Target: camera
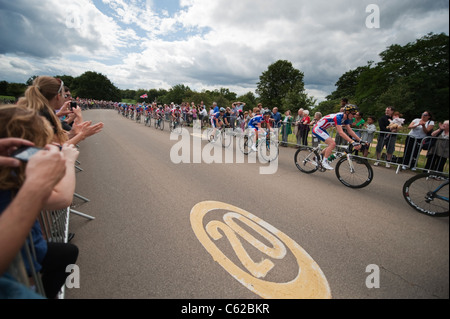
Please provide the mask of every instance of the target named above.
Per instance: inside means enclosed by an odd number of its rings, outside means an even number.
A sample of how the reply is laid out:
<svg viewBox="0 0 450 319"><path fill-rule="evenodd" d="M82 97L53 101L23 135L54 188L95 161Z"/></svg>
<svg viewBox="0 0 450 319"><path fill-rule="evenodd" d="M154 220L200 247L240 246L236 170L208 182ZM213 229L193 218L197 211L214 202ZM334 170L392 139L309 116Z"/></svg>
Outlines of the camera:
<svg viewBox="0 0 450 319"><path fill-rule="evenodd" d="M70 107L69 107L71 111L73 108L77 108L77 102L73 101L70 102Z"/></svg>
<svg viewBox="0 0 450 319"><path fill-rule="evenodd" d="M43 149L40 148L27 146L23 146L25 147L21 147L14 151L11 155L11 157L15 158L23 162L28 162L28 161L33 155Z"/></svg>

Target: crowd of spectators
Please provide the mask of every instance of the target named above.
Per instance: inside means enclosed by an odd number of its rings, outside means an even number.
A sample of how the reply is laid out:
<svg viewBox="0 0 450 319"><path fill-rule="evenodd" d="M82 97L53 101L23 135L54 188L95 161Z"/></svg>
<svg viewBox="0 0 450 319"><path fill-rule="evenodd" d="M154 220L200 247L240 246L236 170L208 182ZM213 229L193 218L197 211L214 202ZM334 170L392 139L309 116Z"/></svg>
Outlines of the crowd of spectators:
<svg viewBox="0 0 450 319"><path fill-rule="evenodd" d="M47 298L56 298L67 278L66 267L76 262L79 253L77 246L69 242L59 243L48 241L43 233L37 216L41 210L55 210L67 208L72 202L76 184L75 165L79 152L76 145L88 137L98 133L102 130L103 124L83 120L80 106L73 104L69 88L65 87L63 81L53 77L41 76L36 78L16 104L0 105L0 298L42 298L33 290L19 283L8 271L8 266L17 254L24 254L24 245L31 245L26 239L28 234L32 234L32 245L36 257L31 264L25 262L26 272L31 277L32 268L41 274L44 291ZM41 149L27 160L20 161L10 156L21 146L37 148Z"/></svg>

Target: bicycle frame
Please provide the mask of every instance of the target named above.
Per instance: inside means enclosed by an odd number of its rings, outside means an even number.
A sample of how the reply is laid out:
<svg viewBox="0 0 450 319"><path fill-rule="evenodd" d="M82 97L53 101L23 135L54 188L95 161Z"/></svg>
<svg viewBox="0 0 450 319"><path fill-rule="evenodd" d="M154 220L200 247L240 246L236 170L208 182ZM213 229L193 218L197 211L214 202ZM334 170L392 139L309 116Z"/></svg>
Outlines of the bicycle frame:
<svg viewBox="0 0 450 319"><path fill-rule="evenodd" d="M441 184L433 191L429 193L428 193L426 197L428 201L430 201L435 198L449 202L449 197L442 196L438 194L437 193L443 188L448 185L449 185L449 179Z"/></svg>

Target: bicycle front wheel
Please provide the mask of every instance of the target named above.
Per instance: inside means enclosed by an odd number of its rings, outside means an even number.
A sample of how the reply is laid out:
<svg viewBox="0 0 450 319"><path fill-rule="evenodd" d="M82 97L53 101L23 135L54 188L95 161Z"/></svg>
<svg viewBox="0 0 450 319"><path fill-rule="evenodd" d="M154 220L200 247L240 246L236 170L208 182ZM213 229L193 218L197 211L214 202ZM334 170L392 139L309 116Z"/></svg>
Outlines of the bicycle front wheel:
<svg viewBox="0 0 450 319"><path fill-rule="evenodd" d="M313 173L317 171L319 167L318 162L319 161L318 154L314 152L312 148L308 147L300 147L297 151L294 156L294 161L296 166L301 172L309 174Z"/></svg>
<svg viewBox="0 0 450 319"><path fill-rule="evenodd" d="M161 120L160 118L159 123L160 130L164 130L164 122L165 122L162 118Z"/></svg>
<svg viewBox="0 0 450 319"><path fill-rule="evenodd" d="M448 197L449 193L448 178L442 175L433 173L423 173L414 176L405 182L402 193L408 204L419 212L425 214L436 217L444 217L449 216L449 204Z"/></svg>
<svg viewBox="0 0 450 319"><path fill-rule="evenodd" d="M346 186L352 188L361 188L365 187L370 184L373 178L373 171L370 165L367 160L353 157L350 157L350 162L347 157L342 157L338 162L335 169L336 175L339 181Z"/></svg>

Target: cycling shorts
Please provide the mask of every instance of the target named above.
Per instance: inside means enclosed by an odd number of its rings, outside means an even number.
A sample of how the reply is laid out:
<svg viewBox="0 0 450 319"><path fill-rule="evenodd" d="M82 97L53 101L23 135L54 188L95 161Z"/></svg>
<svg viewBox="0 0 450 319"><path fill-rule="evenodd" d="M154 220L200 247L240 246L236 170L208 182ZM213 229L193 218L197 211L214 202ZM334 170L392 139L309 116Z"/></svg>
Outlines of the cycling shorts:
<svg viewBox="0 0 450 319"><path fill-rule="evenodd" d="M324 142L325 141L330 137L327 131L321 128L317 125L313 127L312 132L313 136L317 137L320 140Z"/></svg>

